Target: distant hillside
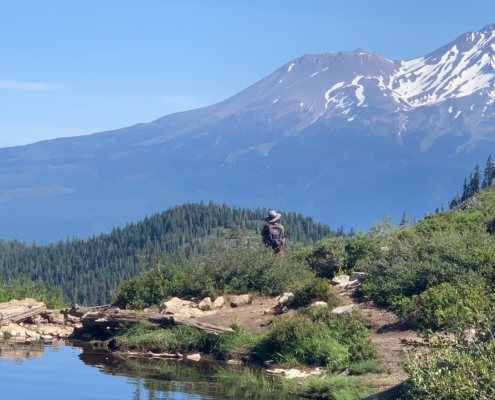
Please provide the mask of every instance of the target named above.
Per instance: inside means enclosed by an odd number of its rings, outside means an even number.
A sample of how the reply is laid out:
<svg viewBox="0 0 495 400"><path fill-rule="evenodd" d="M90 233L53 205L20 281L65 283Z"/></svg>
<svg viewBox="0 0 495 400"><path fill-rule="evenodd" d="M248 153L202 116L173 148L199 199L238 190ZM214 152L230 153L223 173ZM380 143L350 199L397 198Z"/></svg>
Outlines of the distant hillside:
<svg viewBox="0 0 495 400"><path fill-rule="evenodd" d="M86 304L104 304L108 302L111 292L125 279L138 275L142 270L136 255L142 255L148 258L155 252L161 252L178 257L188 258L203 254L212 243L226 237L234 238L244 233L258 240L267 210L262 209L233 208L212 203L186 204L168 209L160 214L155 214L137 223L128 224L125 228L114 228L112 232L85 240L73 239L43 246L31 245L17 241L8 242L0 240L0 276L9 278L24 274L34 280L41 279L50 287L55 285L61 287L68 300L73 303ZM305 217L301 214L290 212L282 214L282 220L286 230L289 243L310 244L324 237L343 235L343 228L333 232L328 225L315 222L312 217Z"/></svg>

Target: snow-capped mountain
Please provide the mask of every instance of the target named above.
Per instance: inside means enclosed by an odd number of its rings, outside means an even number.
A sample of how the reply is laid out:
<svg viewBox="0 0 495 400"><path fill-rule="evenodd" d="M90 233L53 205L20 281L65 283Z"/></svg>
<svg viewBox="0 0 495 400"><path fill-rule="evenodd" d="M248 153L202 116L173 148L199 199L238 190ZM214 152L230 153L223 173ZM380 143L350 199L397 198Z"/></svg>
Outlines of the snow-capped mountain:
<svg viewBox="0 0 495 400"><path fill-rule="evenodd" d="M70 235L84 236L97 233L185 201L212 200L242 206L269 206L304 212L330 224L367 227L372 220L387 213L398 216L407 210L418 217L452 198L465 175L495 150L495 23L475 32L466 33L439 49L417 59L398 61L361 49L350 52L308 54L287 63L265 78L225 101L200 109L169 115L149 123L93 135L42 142L22 147L0 149L0 237L51 240Z"/></svg>

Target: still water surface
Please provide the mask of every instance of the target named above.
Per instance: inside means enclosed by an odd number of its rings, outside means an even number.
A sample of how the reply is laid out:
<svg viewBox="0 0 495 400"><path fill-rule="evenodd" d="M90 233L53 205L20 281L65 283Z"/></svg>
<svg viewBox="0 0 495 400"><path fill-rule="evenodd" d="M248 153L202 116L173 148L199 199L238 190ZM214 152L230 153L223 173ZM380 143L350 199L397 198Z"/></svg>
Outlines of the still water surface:
<svg viewBox="0 0 495 400"><path fill-rule="evenodd" d="M66 343L60 342L52 345L34 344L30 345L9 343L0 343L0 400L65 400L69 399L80 400L118 400L191 399L252 399L261 400L294 399L294 397L281 394L269 396L250 392L242 388L221 386L212 378L216 370L211 363L201 362L197 363L185 361L157 360L141 361L116 357L103 349L92 349L90 345L77 342Z"/></svg>

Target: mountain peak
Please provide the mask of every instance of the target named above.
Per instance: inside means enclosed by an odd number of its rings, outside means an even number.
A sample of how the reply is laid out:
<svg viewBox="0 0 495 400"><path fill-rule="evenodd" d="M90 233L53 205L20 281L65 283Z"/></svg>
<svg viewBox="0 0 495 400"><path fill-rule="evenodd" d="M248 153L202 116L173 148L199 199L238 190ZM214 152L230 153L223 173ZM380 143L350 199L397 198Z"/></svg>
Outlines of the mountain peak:
<svg viewBox="0 0 495 400"><path fill-rule="evenodd" d="M490 32L490 33L495 31L495 23L494 23L484 26L480 31L480 33L485 33Z"/></svg>
<svg viewBox="0 0 495 400"><path fill-rule="evenodd" d="M362 47L361 47L357 49L352 52L354 54L368 54L366 55L371 54L371 53L367 51L367 50Z"/></svg>

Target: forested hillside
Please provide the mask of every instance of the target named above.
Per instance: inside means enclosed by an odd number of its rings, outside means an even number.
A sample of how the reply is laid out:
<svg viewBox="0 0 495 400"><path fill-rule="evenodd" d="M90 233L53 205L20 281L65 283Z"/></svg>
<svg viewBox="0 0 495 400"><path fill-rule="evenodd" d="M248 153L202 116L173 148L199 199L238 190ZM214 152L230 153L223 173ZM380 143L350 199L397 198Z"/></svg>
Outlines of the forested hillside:
<svg viewBox="0 0 495 400"><path fill-rule="evenodd" d="M42 279L48 287L59 286L69 302L83 304L103 304L108 302L112 291L125 279L138 275L143 270L136 255L142 255L149 259L154 252L161 252L181 258L190 258L202 254L218 239L237 237L243 233L258 238L267 209L260 209L233 208L212 203L184 204L146 218L141 222L129 224L123 228L114 228L112 232L85 240L77 239L62 241L44 246L30 245L17 241L8 242L0 240L0 276L8 279L23 274L34 280ZM290 243L310 244L324 237L341 236L345 234L342 227L337 231L332 231L328 225L317 223L311 218L292 212L282 213L282 220Z"/></svg>

